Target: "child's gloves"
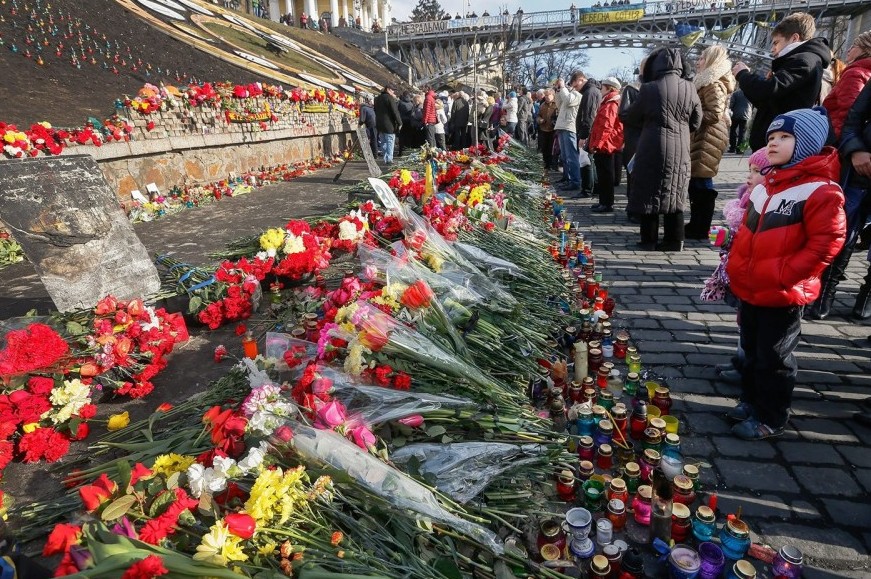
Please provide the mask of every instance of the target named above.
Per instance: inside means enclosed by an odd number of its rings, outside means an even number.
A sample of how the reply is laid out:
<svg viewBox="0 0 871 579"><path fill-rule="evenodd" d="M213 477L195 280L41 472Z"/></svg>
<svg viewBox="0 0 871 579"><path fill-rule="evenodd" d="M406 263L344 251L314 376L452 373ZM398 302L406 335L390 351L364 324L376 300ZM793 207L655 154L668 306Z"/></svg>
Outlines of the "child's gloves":
<svg viewBox="0 0 871 579"><path fill-rule="evenodd" d="M716 247L721 247L727 244L731 236L729 228L721 226L712 226L709 231L708 237L711 244Z"/></svg>

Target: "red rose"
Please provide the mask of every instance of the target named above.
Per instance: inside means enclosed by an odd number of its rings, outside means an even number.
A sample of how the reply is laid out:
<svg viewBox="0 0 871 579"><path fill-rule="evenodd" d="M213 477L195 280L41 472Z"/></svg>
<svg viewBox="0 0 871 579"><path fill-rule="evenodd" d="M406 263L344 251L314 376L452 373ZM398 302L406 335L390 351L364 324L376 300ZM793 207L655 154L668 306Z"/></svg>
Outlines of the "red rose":
<svg viewBox="0 0 871 579"><path fill-rule="evenodd" d="M43 550L43 556L50 556L62 553L67 553L72 545L78 544L82 530L80 526L61 523L56 525L48 537Z"/></svg>
<svg viewBox="0 0 871 579"><path fill-rule="evenodd" d="M113 495L117 489L117 484L113 481L109 479L105 472L93 484L84 486L79 489L80 497L85 508L88 512L92 512L98 509L100 505Z"/></svg>

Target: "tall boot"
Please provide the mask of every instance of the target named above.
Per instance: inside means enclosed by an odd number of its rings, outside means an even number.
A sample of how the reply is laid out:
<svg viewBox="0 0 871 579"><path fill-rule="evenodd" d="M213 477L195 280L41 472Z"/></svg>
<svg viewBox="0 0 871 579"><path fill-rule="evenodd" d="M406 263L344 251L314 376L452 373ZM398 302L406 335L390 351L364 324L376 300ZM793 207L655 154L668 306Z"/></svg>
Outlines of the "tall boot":
<svg viewBox="0 0 871 579"><path fill-rule="evenodd" d="M852 313L853 319L864 320L871 318L871 266L870 266L864 278L864 282L860 287Z"/></svg>
<svg viewBox="0 0 871 579"><path fill-rule="evenodd" d="M827 318L831 312L836 293L836 289L850 260L855 243L855 239L852 243L848 243L834 259L832 263L825 269L821 277L821 289L820 294L816 301L808 308L805 317L814 320L822 320Z"/></svg>
<svg viewBox="0 0 871 579"><path fill-rule="evenodd" d="M691 184L689 189L690 211L690 220L685 227L685 239L703 240L707 239L713 215L716 199L718 194L717 190L709 189L700 184Z"/></svg>

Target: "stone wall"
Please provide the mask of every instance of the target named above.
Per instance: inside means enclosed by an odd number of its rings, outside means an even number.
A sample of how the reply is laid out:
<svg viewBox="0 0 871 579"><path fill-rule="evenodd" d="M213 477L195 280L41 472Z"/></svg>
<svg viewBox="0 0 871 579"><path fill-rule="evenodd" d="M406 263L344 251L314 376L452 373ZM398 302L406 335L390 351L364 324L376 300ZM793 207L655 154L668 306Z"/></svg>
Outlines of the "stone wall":
<svg viewBox="0 0 871 579"><path fill-rule="evenodd" d="M320 157L332 157L351 145L353 132L358 120L351 114L323 105L311 107L271 98L245 98L243 111L271 111L267 121L230 122L225 111L215 108L178 106L146 115L130 110L122 113L121 118L130 122L134 128L129 141L111 141L99 146L76 146L67 148L63 154L89 154L94 157L122 206L129 208L132 201L130 192L137 189L146 194L146 184L153 183L164 193L176 185L209 183L225 179L232 173L240 174L254 169L311 160ZM304 112L312 108L325 112Z"/></svg>

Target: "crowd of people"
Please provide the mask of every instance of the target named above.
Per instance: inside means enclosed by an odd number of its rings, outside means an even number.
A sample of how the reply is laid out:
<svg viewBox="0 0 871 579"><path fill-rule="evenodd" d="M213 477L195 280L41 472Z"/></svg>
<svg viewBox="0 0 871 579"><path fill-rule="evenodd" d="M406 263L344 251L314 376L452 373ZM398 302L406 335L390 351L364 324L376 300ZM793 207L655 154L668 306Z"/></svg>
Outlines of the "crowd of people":
<svg viewBox="0 0 871 579"><path fill-rule="evenodd" d="M373 131L372 146L389 165L398 136L398 150L423 144L458 149L467 146L473 133L486 145L501 131L540 150L545 168L563 171L555 186L565 198L597 197L592 213L613 213L616 188L625 176L629 218L639 226L638 250L680 252L686 240L714 239L721 248L721 264L704 286L703 299L724 299L739 311L740 347L730 363L717 368L723 380L741 383L741 400L726 416L736 422L732 432L742 439L757 440L781 434L788 418L797 371L795 355L803 318L822 319L830 314L837 286L871 214L871 31L857 35L842 64L817 34L813 17L803 12L786 16L772 30L771 72L755 73L744 62L732 62L724 46L709 46L692 63L679 48L655 48L639 66L636 80L624 86L613 76L597 82L580 71L534 92L522 86L505 94L436 93L429 88L418 94L405 93L397 99L394 88L386 86L362 120ZM748 181L726 205L726 227L712 226L718 191L713 187L723 155L749 149ZM851 315L858 320L871 319L871 270L869 266ZM858 416L868 421L871 413Z"/></svg>

